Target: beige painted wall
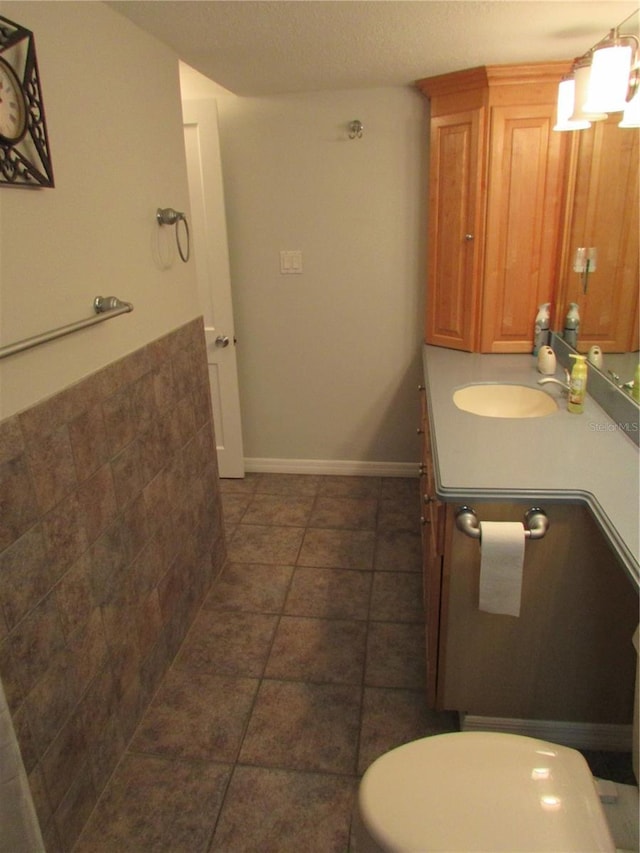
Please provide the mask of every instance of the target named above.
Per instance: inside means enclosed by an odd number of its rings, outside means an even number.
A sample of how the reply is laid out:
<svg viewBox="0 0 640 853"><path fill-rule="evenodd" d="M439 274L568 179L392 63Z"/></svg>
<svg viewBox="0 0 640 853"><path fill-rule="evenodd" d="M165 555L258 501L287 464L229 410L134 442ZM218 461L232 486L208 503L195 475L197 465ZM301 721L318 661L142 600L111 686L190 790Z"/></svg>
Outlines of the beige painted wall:
<svg viewBox="0 0 640 853"><path fill-rule="evenodd" d="M0 14L34 31L56 183L55 189L29 190L0 186L0 344L6 344L92 315L92 305L95 295L115 295L134 304L134 312L0 362L0 418L15 413L198 315L194 263L183 264L176 255L173 233L155 225L156 207L189 208L181 119L180 89L177 56L108 7L98 2L1 2Z"/></svg>
<svg viewBox="0 0 640 853"><path fill-rule="evenodd" d="M418 459L416 387L420 381L420 353L425 245L427 102L411 88L385 88L266 98L219 98L219 112L238 348L245 454L249 459L332 460L411 462ZM279 251L302 249L303 275L280 275ZM356 117L364 123L364 138L350 141L346 127Z"/></svg>

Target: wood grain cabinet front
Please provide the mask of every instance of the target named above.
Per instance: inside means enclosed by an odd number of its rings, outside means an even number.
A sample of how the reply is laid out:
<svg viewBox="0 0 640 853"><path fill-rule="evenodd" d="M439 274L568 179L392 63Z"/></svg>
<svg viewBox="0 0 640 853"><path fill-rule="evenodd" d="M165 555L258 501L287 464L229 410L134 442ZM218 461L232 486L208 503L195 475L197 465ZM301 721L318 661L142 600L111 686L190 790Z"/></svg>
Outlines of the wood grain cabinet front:
<svg viewBox="0 0 640 853"><path fill-rule="evenodd" d="M490 717L626 725L632 722L636 657L632 639L638 620L638 596L587 509L577 505L554 504L548 507L550 526L543 539L526 541L520 616L485 613L478 608L481 544L458 530L455 525L456 505L447 503L444 508L445 521L441 570L436 575L439 593L436 637L431 640L437 649L435 701L429 696L431 707ZM478 503L476 509L481 519L496 521L522 521L527 505L520 502ZM426 615L428 635L436 628L429 624L432 610ZM425 554L425 570L430 565Z"/></svg>
<svg viewBox="0 0 640 853"><path fill-rule="evenodd" d="M422 454L420 470L420 517L422 533L423 573L423 598L425 619L427 701L432 708L436 705L440 627L440 611L443 562L444 528L444 504L436 497L428 408L428 401L425 389L421 387L420 392L421 415L420 428L422 435Z"/></svg>
<svg viewBox="0 0 640 853"><path fill-rule="evenodd" d="M553 300L558 253L565 165L566 134L553 133L558 83L569 67L569 62L528 65L488 66L420 80L417 87L430 99L430 172L428 258L425 342L468 351L495 352L526 352L532 349L533 323L539 303Z"/></svg>

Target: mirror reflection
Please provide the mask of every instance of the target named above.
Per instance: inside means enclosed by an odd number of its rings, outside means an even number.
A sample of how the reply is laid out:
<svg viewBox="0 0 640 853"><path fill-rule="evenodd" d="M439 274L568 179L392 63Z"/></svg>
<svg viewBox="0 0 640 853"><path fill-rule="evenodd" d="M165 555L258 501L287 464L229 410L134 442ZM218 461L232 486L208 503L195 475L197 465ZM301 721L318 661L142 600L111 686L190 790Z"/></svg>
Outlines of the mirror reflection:
<svg viewBox="0 0 640 853"><path fill-rule="evenodd" d="M614 113L604 120L593 121L589 129L568 132L568 164L565 191L565 216L569 223L561 250L558 295L554 308L554 327L558 334L571 341L571 334L564 335L565 320L573 304L579 315L576 350L586 354L593 348L600 348L602 364L600 371L620 388L632 381L640 358L639 345L639 208L638 173L640 128L619 127L621 113ZM637 31L637 14L627 24Z"/></svg>

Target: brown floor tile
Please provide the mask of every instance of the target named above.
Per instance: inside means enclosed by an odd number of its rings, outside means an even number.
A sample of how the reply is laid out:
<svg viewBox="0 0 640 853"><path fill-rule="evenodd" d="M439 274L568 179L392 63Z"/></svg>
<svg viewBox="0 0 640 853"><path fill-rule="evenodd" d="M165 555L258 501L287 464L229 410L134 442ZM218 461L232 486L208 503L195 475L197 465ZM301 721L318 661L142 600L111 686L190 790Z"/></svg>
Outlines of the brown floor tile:
<svg viewBox="0 0 640 853"><path fill-rule="evenodd" d="M308 523L314 500L314 496L267 494L257 493L252 499L243 519L244 524L295 526L303 527Z"/></svg>
<svg viewBox="0 0 640 853"><path fill-rule="evenodd" d="M153 851L160 853L205 853L233 767L217 764L190 763L148 756L126 755L96 808L75 848L73 853L122 853L126 851Z"/></svg>
<svg viewBox="0 0 640 853"><path fill-rule="evenodd" d="M258 479L258 474L247 473L244 478L221 478L219 481L222 495L231 494L235 494L252 495L257 487Z"/></svg>
<svg viewBox="0 0 640 853"><path fill-rule="evenodd" d="M131 751L170 757L198 759L204 761L233 762L237 757L246 721L254 701L258 683L256 679L214 676L185 670L171 669L141 722L130 746Z"/></svg>
<svg viewBox="0 0 640 853"><path fill-rule="evenodd" d="M223 511L223 516L225 525L235 525L241 522L252 499L251 494L247 494L232 492L223 492L221 496Z"/></svg>
<svg viewBox="0 0 640 853"><path fill-rule="evenodd" d="M371 620L402 622L424 622L423 593L422 577L419 573L391 572L373 572L373 586L371 598L370 616Z"/></svg>
<svg viewBox="0 0 640 853"><path fill-rule="evenodd" d="M422 572L422 549L421 534L408 531L391 531L389 532L378 532L376 539L376 547L374 561L374 568L379 571L393 571Z"/></svg>
<svg viewBox="0 0 640 853"><path fill-rule="evenodd" d="M244 764L345 774L351 774L355 772L360 710L361 688L353 685L326 685L265 680L261 684L243 743L239 761Z"/></svg>
<svg viewBox="0 0 640 853"><path fill-rule="evenodd" d="M359 530L375 530L378 502L375 498L357 497L317 497L309 522L310 527Z"/></svg>
<svg viewBox="0 0 640 853"><path fill-rule="evenodd" d="M381 499L378 514L378 532L404 531L420 533L419 515L420 507L418 499Z"/></svg>
<svg viewBox="0 0 640 853"><path fill-rule="evenodd" d="M369 627L365 673L365 682L367 686L422 688L425 684L425 643L424 626L420 624L408 624L381 622L370 622Z"/></svg>
<svg viewBox="0 0 640 853"><path fill-rule="evenodd" d="M299 853L303 850L342 853L347 850L351 815L355 796L356 781L349 777L238 766L234 772L210 850L228 853Z"/></svg>
<svg viewBox="0 0 640 853"><path fill-rule="evenodd" d="M352 620L337 620L315 619L283 616L278 626L265 672L266 678L314 681L343 684L361 684L362 680L366 642L366 623Z"/></svg>
<svg viewBox="0 0 640 853"><path fill-rule="evenodd" d="M351 570L298 567L294 572L284 608L285 614L323 618L367 619L371 586L371 573Z"/></svg>
<svg viewBox="0 0 640 853"><path fill-rule="evenodd" d="M358 766L359 773L363 773L374 760L386 752L400 745L431 734L457 730L457 720L454 714L447 712L438 713L427 709L424 691L380 688L365 688L360 736Z"/></svg>
<svg viewBox="0 0 640 853"><path fill-rule="evenodd" d="M382 478L382 498L386 499L418 501L420 492L420 481L418 477L390 477Z"/></svg>
<svg viewBox="0 0 640 853"><path fill-rule="evenodd" d="M233 562L281 564L294 564L297 558L304 533L304 528L275 526L265 526L241 524L236 529L228 545L228 559Z"/></svg>
<svg viewBox="0 0 640 853"><path fill-rule="evenodd" d="M327 497L361 497L378 498L381 490L381 479L378 477L326 475L321 478L318 494Z"/></svg>
<svg viewBox="0 0 640 853"><path fill-rule="evenodd" d="M278 619L276 615L227 611L218 611L201 609L177 656L174 664L177 668L220 675L240 675L250 677L260 677L263 673Z"/></svg>
<svg viewBox="0 0 640 853"><path fill-rule="evenodd" d="M287 566L236 563L227 563L222 573L216 581L203 604L203 609L244 611L251 612L274 613L282 610L293 572L293 566Z"/></svg>
<svg viewBox="0 0 640 853"><path fill-rule="evenodd" d="M314 496L317 492L323 475L287 474L276 474L259 473L254 475L256 479L256 492L275 495L301 495Z"/></svg>
<svg viewBox="0 0 640 853"><path fill-rule="evenodd" d="M372 568L375 543L375 535L372 531L328 530L308 528L305 534L297 565L364 570L368 570Z"/></svg>

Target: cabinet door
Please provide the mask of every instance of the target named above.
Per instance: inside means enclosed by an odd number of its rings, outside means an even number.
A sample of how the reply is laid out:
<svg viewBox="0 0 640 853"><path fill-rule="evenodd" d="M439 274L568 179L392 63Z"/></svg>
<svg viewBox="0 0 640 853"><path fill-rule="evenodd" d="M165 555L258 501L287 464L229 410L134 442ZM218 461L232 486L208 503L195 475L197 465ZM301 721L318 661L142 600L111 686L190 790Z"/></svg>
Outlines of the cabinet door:
<svg viewBox="0 0 640 853"><path fill-rule="evenodd" d="M640 130L618 128L619 114L575 135L570 189L574 189L570 201L556 324L560 328L570 302L578 302L581 319L578 349L586 352L591 345L597 344L606 352L619 352L638 349L638 301L639 281L638 258L638 167ZM585 278L572 270L577 247L593 247L597 249L596 269Z"/></svg>
<svg viewBox="0 0 640 853"><path fill-rule="evenodd" d="M484 107L474 110L436 117L431 122L428 283L425 331L425 341L430 344L471 351L476 348L479 289L479 256L482 243L479 197L481 172L480 165L480 136Z"/></svg>
<svg viewBox="0 0 640 853"><path fill-rule="evenodd" d="M448 505L442 596L438 682L438 706L484 716L570 721L623 725L631 722L633 711L633 688L637 658L631 640L638 621L638 596L586 507L557 504L549 508L550 526L543 540L526 540L520 617L480 612L478 598L482 544L455 529L453 506ZM526 505L489 503L478 506L483 518L499 521L520 521Z"/></svg>
<svg viewBox="0 0 640 853"><path fill-rule="evenodd" d="M563 134L553 132L554 105L493 106L491 110L491 136L487 204L486 237L480 350L484 352L530 352L532 347L534 321L539 303L553 300L561 211Z"/></svg>
<svg viewBox="0 0 640 853"><path fill-rule="evenodd" d="M443 540L444 506L436 499L427 406L428 404L425 391L421 389L421 428L423 440L420 484L423 561L423 588L425 619L427 701L429 707L436 707L439 645L441 585L443 561Z"/></svg>

